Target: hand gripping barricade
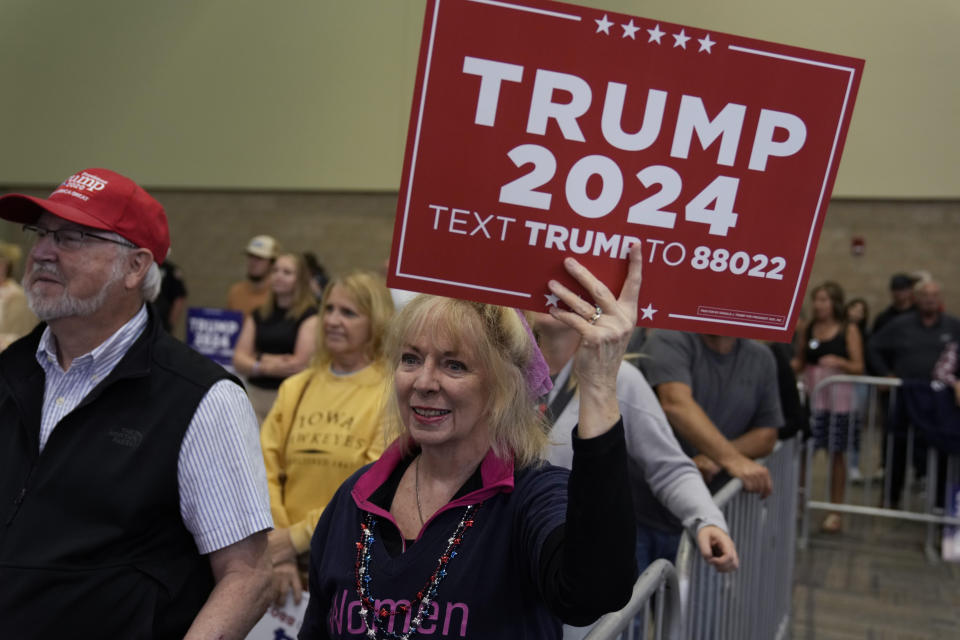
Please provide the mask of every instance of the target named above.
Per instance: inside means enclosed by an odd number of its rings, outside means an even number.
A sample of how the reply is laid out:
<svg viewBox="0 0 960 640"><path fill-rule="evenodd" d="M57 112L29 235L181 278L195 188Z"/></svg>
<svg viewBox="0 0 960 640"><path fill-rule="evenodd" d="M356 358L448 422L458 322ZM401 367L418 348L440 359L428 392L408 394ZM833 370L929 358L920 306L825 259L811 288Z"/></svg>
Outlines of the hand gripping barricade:
<svg viewBox="0 0 960 640"><path fill-rule="evenodd" d="M795 551L800 442L798 436L778 443L774 451L764 462L770 471L775 493L762 501L757 495L743 492L741 480L732 479L714 495L714 500L726 518L740 558L740 570L729 574L719 574L702 559L693 540L685 535L678 550L676 570L664 560L658 560L645 570L635 586L634 595L627 607L601 618L586 640L650 638L672 640L764 640L785 638L789 631ZM658 593L654 607L649 601L654 592Z"/></svg>
<svg viewBox="0 0 960 640"><path fill-rule="evenodd" d="M686 612L686 637L695 640L760 640L785 638L789 632L795 555L797 499L796 489L799 470L799 437L780 442L765 463L771 473L774 493L762 500L755 494L743 492L740 480L732 480L714 495L714 500L724 513L740 558L740 570L729 574L719 574L702 559L693 540L686 536L678 553L677 563Z"/></svg>
<svg viewBox="0 0 960 640"><path fill-rule="evenodd" d="M811 400L819 403L821 426L825 423L828 431L827 443L845 442L846 460L854 459L856 445L860 445L860 466L864 480L862 488L854 487L851 474L847 473L842 501L831 500L829 489L833 481L833 466L827 465L824 483L815 472L814 439L807 441L800 546L806 548L810 528L811 510L925 522L927 526L925 552L930 561L938 559L935 540L938 525L960 526L960 518L945 513L941 504L950 504L949 495L938 507L937 494L941 488L946 494L960 486L960 409L956 405L952 390L938 387L938 383L863 376L837 375L820 380L810 394ZM851 394L857 400L850 404L846 400ZM815 411L810 422L818 420Z"/></svg>

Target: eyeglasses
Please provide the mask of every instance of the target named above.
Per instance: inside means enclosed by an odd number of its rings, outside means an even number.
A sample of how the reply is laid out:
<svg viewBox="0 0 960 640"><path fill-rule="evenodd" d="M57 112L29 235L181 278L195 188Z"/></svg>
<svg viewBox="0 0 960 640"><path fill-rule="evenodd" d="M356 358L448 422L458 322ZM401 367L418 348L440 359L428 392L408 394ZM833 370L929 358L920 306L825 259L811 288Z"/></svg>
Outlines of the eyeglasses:
<svg viewBox="0 0 960 640"><path fill-rule="evenodd" d="M114 243L129 248L137 248L132 243L105 237L83 230L72 228L53 230L29 224L23 224L22 229L31 239L35 243L50 235L53 239L55 245L60 249L71 251L79 249L91 240Z"/></svg>

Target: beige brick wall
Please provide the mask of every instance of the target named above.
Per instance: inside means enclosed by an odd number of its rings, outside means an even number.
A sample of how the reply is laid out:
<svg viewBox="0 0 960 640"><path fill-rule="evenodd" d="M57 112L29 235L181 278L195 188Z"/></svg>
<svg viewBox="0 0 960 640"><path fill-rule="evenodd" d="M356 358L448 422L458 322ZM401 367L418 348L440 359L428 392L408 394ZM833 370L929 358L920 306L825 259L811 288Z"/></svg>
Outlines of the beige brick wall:
<svg viewBox="0 0 960 640"><path fill-rule="evenodd" d="M313 250L332 274L356 267L378 269L389 253L397 194L383 193L198 192L153 190L154 195L165 205L170 219L173 250L170 258L183 268L190 293L190 305L220 306L230 283L244 276L243 248L250 237L260 233L274 234L286 249L293 251ZM943 284L947 310L960 316L960 201L903 202L838 200L832 202L825 221L811 277L812 284L831 278L843 285L848 297L865 297L874 315L888 304L887 284L890 274L897 271L930 270ZM862 257L851 256L851 240L855 235L865 239L865 253ZM12 224L1 223L0 238L19 241L19 233Z"/></svg>
<svg viewBox="0 0 960 640"><path fill-rule="evenodd" d="M839 200L831 202L823 228L810 280L811 285L831 278L842 285L848 298L863 297L869 302L872 317L889 304L888 283L890 274L900 271L928 270L943 286L945 304L949 312L960 316L960 202L951 201L904 202ZM852 237L864 238L865 250L863 256L855 257L851 252Z"/></svg>
<svg viewBox="0 0 960 640"><path fill-rule="evenodd" d="M217 306L224 304L228 284L245 276L244 247L253 235L265 233L276 237L284 251L298 252L313 251L331 274L355 268L379 269L389 254L396 200L396 194L220 193L161 192L156 194L166 208L170 219L173 249L170 258L184 270L190 292L190 305Z"/></svg>

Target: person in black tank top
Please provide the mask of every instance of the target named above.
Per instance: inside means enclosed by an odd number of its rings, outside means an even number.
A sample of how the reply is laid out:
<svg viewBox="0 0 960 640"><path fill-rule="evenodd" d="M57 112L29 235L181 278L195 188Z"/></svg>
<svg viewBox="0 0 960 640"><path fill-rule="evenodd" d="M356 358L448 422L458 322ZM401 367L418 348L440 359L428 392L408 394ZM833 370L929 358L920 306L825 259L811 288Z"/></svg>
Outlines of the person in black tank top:
<svg viewBox="0 0 960 640"><path fill-rule="evenodd" d="M843 503L846 479L846 456L851 412L853 408L853 388L849 385L832 385L820 393L813 393L818 381L830 376L841 374L859 375L863 373L863 342L857 325L846 322L843 291L838 284L828 281L817 286L811 291L812 308L812 320L803 333L803 339L797 346L794 369L803 374L809 396L808 402L814 417L813 434L816 449L826 448L830 453L831 475L831 502ZM839 513L830 513L823 522L823 530L834 532L842 527ZM859 432L854 424L854 447L858 446Z"/></svg>
<svg viewBox="0 0 960 640"><path fill-rule="evenodd" d="M271 293L267 302L245 318L234 352L233 363L234 369L247 379L249 395L261 423L276 399L276 391L284 379L305 369L315 349L318 319L315 301L309 286L309 272L301 256L287 253L276 257L270 276Z"/></svg>

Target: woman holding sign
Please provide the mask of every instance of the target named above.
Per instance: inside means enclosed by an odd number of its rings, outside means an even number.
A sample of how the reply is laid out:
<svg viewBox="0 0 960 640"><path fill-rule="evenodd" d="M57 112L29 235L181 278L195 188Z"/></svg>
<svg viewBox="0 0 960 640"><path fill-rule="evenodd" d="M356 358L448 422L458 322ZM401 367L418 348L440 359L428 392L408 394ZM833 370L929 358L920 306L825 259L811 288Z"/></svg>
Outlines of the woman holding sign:
<svg viewBox="0 0 960 640"><path fill-rule="evenodd" d="M269 536L278 604L282 604L290 591L298 603L303 585L297 563L304 569L311 536L323 510L341 483L358 468L378 458L385 444L382 428L382 408L385 389L386 371L382 356L384 335L393 313L392 299L381 278L370 272L355 272L328 282L321 300L321 320L317 337L318 348L308 369L285 380L281 386L275 403L262 426L261 437L275 528Z"/></svg>
<svg viewBox="0 0 960 640"><path fill-rule="evenodd" d="M574 259L566 258L565 268L594 298L588 303L554 280L549 288L571 311L551 309L555 317L577 330L582 338L573 363L582 393L571 471L547 465L540 458L547 441L546 425L535 401L550 388L546 364L521 316L513 309L423 295L410 302L396 318L388 339L387 356L393 387L385 419L399 435L379 460L348 478L324 512L311 543L310 600L300 638L414 638L439 633L478 640L512 638L561 638L561 621L582 625L627 604L636 572L634 559L635 527L628 484L625 443L615 390L617 372L635 321L641 274L640 245L631 250L629 271L619 299Z"/></svg>

